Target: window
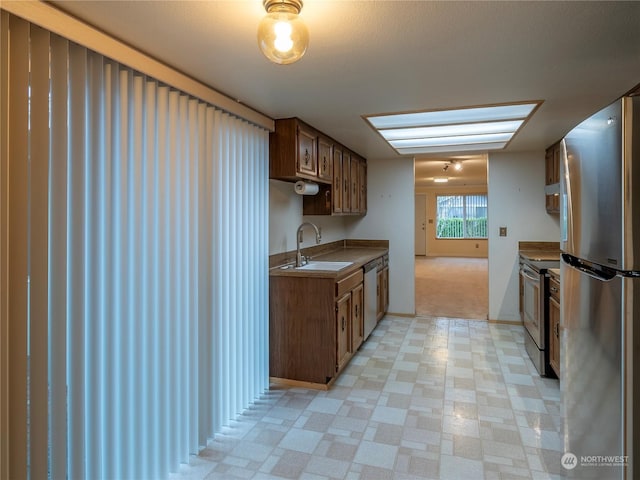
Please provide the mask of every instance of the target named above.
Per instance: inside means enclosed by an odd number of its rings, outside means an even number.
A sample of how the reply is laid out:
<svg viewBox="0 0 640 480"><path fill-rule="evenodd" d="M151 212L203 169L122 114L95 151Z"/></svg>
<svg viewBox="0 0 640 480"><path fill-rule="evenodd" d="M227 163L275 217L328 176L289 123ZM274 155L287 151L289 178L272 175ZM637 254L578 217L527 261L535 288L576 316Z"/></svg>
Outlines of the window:
<svg viewBox="0 0 640 480"><path fill-rule="evenodd" d="M471 195L436 195L437 214L436 238L447 239L476 238L487 238L487 194L475 194Z"/></svg>

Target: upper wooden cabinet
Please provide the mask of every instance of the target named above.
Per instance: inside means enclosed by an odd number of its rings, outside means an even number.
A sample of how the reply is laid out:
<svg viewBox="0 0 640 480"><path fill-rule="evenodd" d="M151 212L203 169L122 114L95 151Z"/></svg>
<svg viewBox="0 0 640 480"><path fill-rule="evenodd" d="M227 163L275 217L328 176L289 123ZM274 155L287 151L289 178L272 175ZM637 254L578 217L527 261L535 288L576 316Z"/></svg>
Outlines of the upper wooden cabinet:
<svg viewBox="0 0 640 480"><path fill-rule="evenodd" d="M560 146L560 142L558 142L546 149L545 156L545 202L547 213L559 213L560 209L559 195L560 169L561 153Z"/></svg>
<svg viewBox="0 0 640 480"><path fill-rule="evenodd" d="M275 131L270 134L270 178L287 181L309 180L319 183L319 194L311 196L305 195L303 199L303 215L365 215L367 211L367 175L366 160L332 139L297 118L275 120Z"/></svg>
<svg viewBox="0 0 640 480"><path fill-rule="evenodd" d="M334 142L323 136L318 136L317 146L318 144L318 179L331 183L333 180L333 156Z"/></svg>
<svg viewBox="0 0 640 480"><path fill-rule="evenodd" d="M270 134L269 148L270 152L269 171L270 178L288 181L296 181L301 179L312 180L318 182L331 182L331 175L327 178L319 177L318 154L319 133L315 129L296 118L276 120L275 131ZM326 147L323 139L323 152Z"/></svg>

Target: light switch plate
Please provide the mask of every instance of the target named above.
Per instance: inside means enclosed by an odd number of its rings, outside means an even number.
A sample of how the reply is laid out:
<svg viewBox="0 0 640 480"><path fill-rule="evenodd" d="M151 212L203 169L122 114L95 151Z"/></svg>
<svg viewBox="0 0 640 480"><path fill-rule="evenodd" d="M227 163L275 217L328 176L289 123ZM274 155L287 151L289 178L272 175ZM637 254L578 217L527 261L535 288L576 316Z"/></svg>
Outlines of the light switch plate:
<svg viewBox="0 0 640 480"><path fill-rule="evenodd" d="M504 237L508 236L507 235L507 227L505 226L501 226L503 227L499 227L499 236Z"/></svg>

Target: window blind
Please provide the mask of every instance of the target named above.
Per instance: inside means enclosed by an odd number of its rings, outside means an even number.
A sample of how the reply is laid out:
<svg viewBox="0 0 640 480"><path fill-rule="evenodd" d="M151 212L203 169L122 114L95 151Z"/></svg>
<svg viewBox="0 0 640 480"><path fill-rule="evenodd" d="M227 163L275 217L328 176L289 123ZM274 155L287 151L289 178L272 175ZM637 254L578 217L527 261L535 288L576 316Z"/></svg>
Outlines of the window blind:
<svg viewBox="0 0 640 480"><path fill-rule="evenodd" d="M10 213L3 267L7 272L9 313L2 315L10 330L9 363L10 450L8 471L11 478L164 478L268 389L268 132L70 41L3 12L9 42L1 43L2 82L12 101L1 106L3 120L8 118L9 148L2 150L2 202Z"/></svg>

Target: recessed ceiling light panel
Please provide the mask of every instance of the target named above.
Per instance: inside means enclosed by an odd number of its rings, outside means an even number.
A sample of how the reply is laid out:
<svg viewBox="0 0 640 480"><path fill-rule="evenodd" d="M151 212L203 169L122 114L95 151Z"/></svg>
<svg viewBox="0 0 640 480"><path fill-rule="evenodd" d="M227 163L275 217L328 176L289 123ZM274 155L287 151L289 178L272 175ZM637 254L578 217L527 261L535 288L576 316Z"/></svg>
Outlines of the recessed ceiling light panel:
<svg viewBox="0 0 640 480"><path fill-rule="evenodd" d="M533 114L542 102L537 101L506 104L417 112L364 116L365 120L401 155L471 151L485 151L505 148L513 137Z"/></svg>

